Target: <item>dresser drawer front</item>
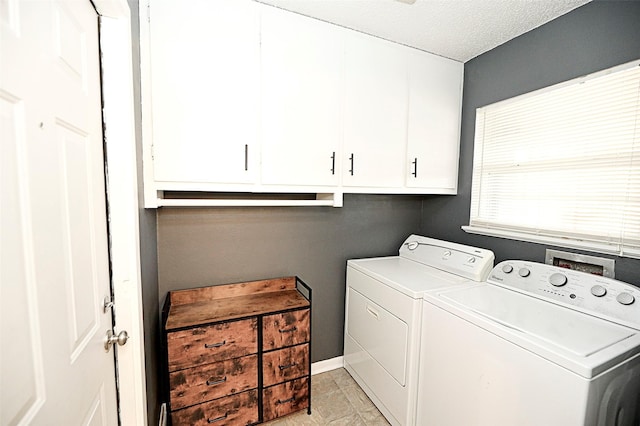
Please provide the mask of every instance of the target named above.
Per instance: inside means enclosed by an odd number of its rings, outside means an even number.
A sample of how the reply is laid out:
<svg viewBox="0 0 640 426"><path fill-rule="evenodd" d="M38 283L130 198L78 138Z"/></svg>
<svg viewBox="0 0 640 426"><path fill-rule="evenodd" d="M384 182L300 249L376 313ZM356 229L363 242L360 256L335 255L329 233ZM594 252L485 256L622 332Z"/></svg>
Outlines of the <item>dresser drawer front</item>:
<svg viewBox="0 0 640 426"><path fill-rule="evenodd" d="M309 374L309 344L304 344L263 354L263 383L265 387L304 376Z"/></svg>
<svg viewBox="0 0 640 426"><path fill-rule="evenodd" d="M257 423L259 419L258 406L258 390L253 390L243 393L218 399L187 408L172 412L172 426L208 426L213 425L217 426L230 425L247 425Z"/></svg>
<svg viewBox="0 0 640 426"><path fill-rule="evenodd" d="M310 309L303 309L305 310L292 311L284 313L265 316L263 319L263 349L264 351L305 343L310 341Z"/></svg>
<svg viewBox="0 0 640 426"><path fill-rule="evenodd" d="M168 363L170 372L199 365L247 355L257 353L257 318L253 318L244 320L217 324L167 333Z"/></svg>
<svg viewBox="0 0 640 426"><path fill-rule="evenodd" d="M309 407L309 379L306 377L263 389L263 413L264 421L268 421Z"/></svg>
<svg viewBox="0 0 640 426"><path fill-rule="evenodd" d="M170 394L171 406L173 410L184 408L214 399L246 391L258 387L258 368L257 355L250 355L242 358L237 358L173 372L169 374L170 386Z"/></svg>

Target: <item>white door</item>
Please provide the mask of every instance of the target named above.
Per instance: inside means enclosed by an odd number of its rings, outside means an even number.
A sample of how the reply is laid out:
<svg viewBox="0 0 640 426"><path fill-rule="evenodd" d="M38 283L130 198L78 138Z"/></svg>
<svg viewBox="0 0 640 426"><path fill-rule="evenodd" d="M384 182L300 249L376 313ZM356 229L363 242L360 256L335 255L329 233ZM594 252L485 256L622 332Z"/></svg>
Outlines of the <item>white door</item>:
<svg viewBox="0 0 640 426"><path fill-rule="evenodd" d="M346 40L345 73L345 110L342 184L346 186L379 187L388 187L401 188L404 184L404 179L407 125L407 47L358 33L350 32Z"/></svg>
<svg viewBox="0 0 640 426"><path fill-rule="evenodd" d="M409 97L407 151L407 169L406 186L426 188L440 192L455 192L457 186L461 104L462 98L463 64L455 61L415 50L409 52L408 63Z"/></svg>
<svg viewBox="0 0 640 426"><path fill-rule="evenodd" d="M105 334L112 326L111 311L103 312L102 300L110 295L103 161L97 14L88 0L17 1L3 0L0 4L0 171L1 274L0 299L0 424L71 425L115 425L117 421L114 351L106 352L103 345Z"/></svg>
<svg viewBox="0 0 640 426"><path fill-rule="evenodd" d="M254 182L259 162L258 141L260 49L258 7L250 0L192 0L188 1L150 1L149 13L153 132L154 177L157 182L176 182L191 183L190 189L202 189L198 184L209 183L245 184ZM160 189L167 189L166 185L160 185Z"/></svg>
<svg viewBox="0 0 640 426"><path fill-rule="evenodd" d="M262 82L262 184L312 185L337 185L339 181L340 149L342 141L342 101L344 90L344 30L333 25L265 5L262 12L261 28Z"/></svg>

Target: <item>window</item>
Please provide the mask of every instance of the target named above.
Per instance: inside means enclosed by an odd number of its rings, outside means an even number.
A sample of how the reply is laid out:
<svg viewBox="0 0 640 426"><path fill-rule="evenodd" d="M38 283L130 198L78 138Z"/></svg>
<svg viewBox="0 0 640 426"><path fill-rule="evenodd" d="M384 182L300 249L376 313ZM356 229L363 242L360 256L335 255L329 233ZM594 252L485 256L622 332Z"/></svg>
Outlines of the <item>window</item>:
<svg viewBox="0 0 640 426"><path fill-rule="evenodd" d="M470 232L640 258L640 60L477 109L470 224L462 229Z"/></svg>

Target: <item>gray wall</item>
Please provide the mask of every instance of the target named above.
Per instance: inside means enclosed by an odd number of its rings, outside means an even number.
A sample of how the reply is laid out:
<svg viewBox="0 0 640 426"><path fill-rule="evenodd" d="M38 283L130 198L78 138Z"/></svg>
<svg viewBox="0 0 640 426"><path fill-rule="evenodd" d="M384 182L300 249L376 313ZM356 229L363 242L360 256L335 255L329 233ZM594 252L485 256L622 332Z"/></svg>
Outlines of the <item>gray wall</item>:
<svg viewBox="0 0 640 426"><path fill-rule="evenodd" d="M393 255L409 233L416 233L493 249L499 259L518 258L543 261L545 246L466 234L459 227L468 223L475 111L477 107L618 64L640 58L640 2L593 2L466 63L465 73L459 193L457 197L437 196L423 198L362 195L346 195L344 208L274 208L160 209L157 213L157 245L156 240L156 211L140 211L140 226L149 424L157 424L158 389L161 371L157 364L160 347L159 309L168 290L297 274L314 288L313 362L342 355L342 339L344 312L345 262L348 258ZM617 275L621 279L640 284L640 260L616 259ZM137 47L137 20L134 15L134 66L139 66ZM137 15L137 0L130 0L132 11ZM136 123L140 124L140 110L137 102Z"/></svg>
<svg viewBox="0 0 640 426"><path fill-rule="evenodd" d="M193 287L297 275L311 287L313 292L312 362L328 359L343 355L343 336L346 260L350 258L393 255L407 236L419 230L422 204L420 196L345 195L344 208L318 207L181 209L163 208L158 211L158 242L159 290L160 304L165 299L167 291Z"/></svg>
<svg viewBox="0 0 640 426"><path fill-rule="evenodd" d="M492 249L495 253L498 261L509 259L526 259L543 262L546 246L503 239L466 234L460 227L468 224L469 215L475 117L476 108L613 66L640 58L640 1L595 1L575 10L553 21L500 46L466 63L465 71L459 182L459 195L455 197L430 197L424 200L421 233L435 237ZM640 286L640 261L627 258L616 258L616 278Z"/></svg>

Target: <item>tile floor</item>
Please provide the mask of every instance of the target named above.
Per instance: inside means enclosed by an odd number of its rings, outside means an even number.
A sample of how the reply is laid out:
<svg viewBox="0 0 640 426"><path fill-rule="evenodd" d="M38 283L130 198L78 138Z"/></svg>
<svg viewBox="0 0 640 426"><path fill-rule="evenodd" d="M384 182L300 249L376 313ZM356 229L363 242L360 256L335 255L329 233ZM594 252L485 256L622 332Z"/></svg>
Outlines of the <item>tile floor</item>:
<svg viewBox="0 0 640 426"><path fill-rule="evenodd" d="M366 426L385 426L390 425L344 368L338 369L318 374L312 376L312 387L311 402L312 414L308 415L306 410L263 424L270 426L333 425Z"/></svg>

